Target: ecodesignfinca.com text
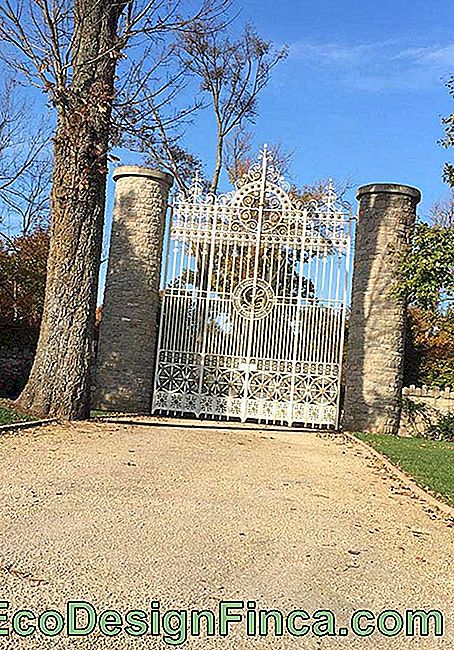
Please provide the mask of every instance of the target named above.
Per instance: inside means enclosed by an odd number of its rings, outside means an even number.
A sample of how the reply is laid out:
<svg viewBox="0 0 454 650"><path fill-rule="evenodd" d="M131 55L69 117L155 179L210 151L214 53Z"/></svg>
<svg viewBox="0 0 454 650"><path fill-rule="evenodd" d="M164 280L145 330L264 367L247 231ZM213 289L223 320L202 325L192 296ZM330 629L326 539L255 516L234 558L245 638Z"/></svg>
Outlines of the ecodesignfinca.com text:
<svg viewBox="0 0 454 650"><path fill-rule="evenodd" d="M316 637L333 636L344 636L369 637L374 634L389 637L404 635L410 637L442 636L444 631L444 616L439 610L407 609L402 612L390 609L375 613L367 609L356 610L341 627L333 610L320 609L310 613L304 609L297 608L287 611L260 608L254 600L243 601L231 600L220 601L215 609L162 609L160 601L152 600L148 609L133 609L123 612L112 609L97 610L92 603L74 600L66 603L65 613L51 608L38 612L25 608L11 611L8 601L0 601L0 639L11 636L28 637L35 635L50 637L65 635L71 637L86 637L93 635L111 637L123 634L132 637L159 636L167 645L181 646L191 637L227 637L234 628L249 637L281 637L287 635L294 637L312 636Z"/></svg>

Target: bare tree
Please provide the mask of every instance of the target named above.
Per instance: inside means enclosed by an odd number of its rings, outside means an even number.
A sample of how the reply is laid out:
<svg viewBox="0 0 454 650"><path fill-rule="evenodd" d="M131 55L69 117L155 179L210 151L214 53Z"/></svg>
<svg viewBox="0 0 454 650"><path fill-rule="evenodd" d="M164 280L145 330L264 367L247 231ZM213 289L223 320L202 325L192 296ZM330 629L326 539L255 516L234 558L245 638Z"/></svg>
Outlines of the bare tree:
<svg viewBox="0 0 454 650"><path fill-rule="evenodd" d="M33 113L33 108L10 78L6 78L0 88L0 235L25 235L34 227L44 225L48 215L48 201L51 165L50 154L50 129L45 120L36 119Z"/></svg>
<svg viewBox="0 0 454 650"><path fill-rule="evenodd" d="M430 223L435 226L443 228L454 228L454 192L452 192L446 199L435 202L430 209L429 214Z"/></svg>
<svg viewBox="0 0 454 650"><path fill-rule="evenodd" d="M46 228L49 218L49 199L51 164L51 160L47 157L35 161L17 177L14 183L5 191L1 193L1 214L0 218L9 234L18 234L23 237L36 228Z"/></svg>
<svg viewBox="0 0 454 650"><path fill-rule="evenodd" d="M139 56L133 62L119 84L114 108L115 132L116 144L140 152L145 164L151 164L172 173L178 186L185 192L196 172L202 172L202 161L185 148L182 141L187 127L203 104L198 99L188 100L187 88L189 81L187 72L176 55L175 48L175 37L144 48ZM208 21L207 29L217 29L216 25Z"/></svg>
<svg viewBox="0 0 454 650"><path fill-rule="evenodd" d="M442 123L444 126L444 136L440 143L444 148L448 149L454 147L454 111L448 116L442 118ZM452 188L454 188L454 164L446 162L444 166L443 171L443 180ZM449 95L454 99L454 76L452 75L445 84L448 90Z"/></svg>
<svg viewBox="0 0 454 650"><path fill-rule="evenodd" d="M150 0L1 0L0 5L0 35L4 41L3 58L32 85L46 91L56 111L57 123L53 141L54 162L50 200L51 236L43 317L35 360L27 385L19 399L19 403L43 415L53 415L73 419L89 417L90 393L90 366L104 216L107 164L113 124L112 118L118 62L128 55L134 56L134 42L155 41L168 32L187 29L191 22L222 10L222 3L206 0L193 19L181 16L179 1Z"/></svg>
<svg viewBox="0 0 454 650"><path fill-rule="evenodd" d="M252 165L257 161L253 148L252 133L241 129L235 131L233 136L227 144L226 149L226 166L231 184L236 184L239 179L248 172ZM354 185L354 181L350 176L341 181L334 181L330 179L322 179L300 186L291 183L290 192L293 198L303 203L308 203L314 200L322 200L327 188L331 183L338 199L343 200ZM295 151L286 151L281 143L268 144L268 151L274 166L285 180L292 182L292 162Z"/></svg>
<svg viewBox="0 0 454 650"><path fill-rule="evenodd" d="M190 32L186 32L181 35L179 43L179 56L186 69L200 80L200 88L203 93L207 93L215 115L217 133L216 146L216 160L209 191L216 193L224 160L225 145L227 138L246 122L252 122L257 113L257 98L268 83L272 70L287 54L287 47L276 51L270 41L266 41L259 37L251 25L246 25L242 36L235 41L229 36L225 27L217 30L209 30L202 21Z"/></svg>

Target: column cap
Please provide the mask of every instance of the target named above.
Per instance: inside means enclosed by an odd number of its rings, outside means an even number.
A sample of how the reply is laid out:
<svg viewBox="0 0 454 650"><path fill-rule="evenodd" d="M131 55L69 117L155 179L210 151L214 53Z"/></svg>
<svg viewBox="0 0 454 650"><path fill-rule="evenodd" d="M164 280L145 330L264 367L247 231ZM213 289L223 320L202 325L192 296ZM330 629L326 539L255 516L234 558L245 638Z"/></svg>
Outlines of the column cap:
<svg viewBox="0 0 454 650"><path fill-rule="evenodd" d="M172 186L174 180L172 175L157 169L152 169L139 166L119 166L114 169L112 177L115 182L120 178L127 176L133 176L149 178L167 184L169 188Z"/></svg>
<svg viewBox="0 0 454 650"><path fill-rule="evenodd" d="M357 191L357 199L359 200L363 195L370 194L397 194L409 196L417 203L419 203L422 195L419 189L411 186L391 183L375 183L362 186L360 186Z"/></svg>

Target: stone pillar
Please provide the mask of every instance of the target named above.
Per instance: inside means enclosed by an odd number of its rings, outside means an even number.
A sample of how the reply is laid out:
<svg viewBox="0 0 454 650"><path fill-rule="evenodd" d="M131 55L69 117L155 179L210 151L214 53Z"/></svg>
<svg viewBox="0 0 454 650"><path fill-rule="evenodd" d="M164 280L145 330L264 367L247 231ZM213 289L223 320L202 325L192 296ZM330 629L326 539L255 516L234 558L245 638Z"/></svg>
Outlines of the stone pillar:
<svg viewBox="0 0 454 650"><path fill-rule="evenodd" d="M395 277L398 254L408 243L414 226L417 205L421 198L420 190L412 187L394 184L371 184L359 188L357 195L359 203L359 214L356 236L351 315L349 326L347 358L345 372L346 390L343 423L344 430L397 434L400 418L404 355L406 311L403 302L394 298L390 293Z"/></svg>
<svg viewBox="0 0 454 650"><path fill-rule="evenodd" d="M149 413L156 353L158 300L163 240L169 189L173 181L172 176L164 172L133 166L123 166L114 170L113 178L116 183L115 199L108 268L98 350L94 407L101 410L137 413Z"/></svg>

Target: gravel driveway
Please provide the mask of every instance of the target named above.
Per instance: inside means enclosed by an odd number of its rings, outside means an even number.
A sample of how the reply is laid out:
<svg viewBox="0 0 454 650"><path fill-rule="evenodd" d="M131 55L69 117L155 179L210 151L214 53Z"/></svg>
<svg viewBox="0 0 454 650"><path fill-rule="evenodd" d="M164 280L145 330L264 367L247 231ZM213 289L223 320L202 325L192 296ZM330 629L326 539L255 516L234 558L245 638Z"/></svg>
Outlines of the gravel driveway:
<svg viewBox="0 0 454 650"><path fill-rule="evenodd" d="M307 610L333 609L338 626L347 625L353 611L366 608L377 614L384 610L439 609L445 614L444 637L417 638L373 636L359 638L350 633L347 637L273 636L248 638L243 625L233 624L227 637L189 637L183 648L375 648L454 648L454 527L433 513L388 475L366 451L341 437L286 433L269 429L173 424L138 420L130 425L110 422L57 425L5 435L0 440L0 567L1 585L0 600L9 601L9 618L16 609L65 611L67 600L85 600L98 610L150 609L150 600L159 601L162 612L172 608L217 610L220 600L256 601L258 609ZM27 638L0 637L0 648L169 648L159 636L130 637L123 632L109 639L95 632L90 637L69 639L64 635L48 638L38 633Z"/></svg>

